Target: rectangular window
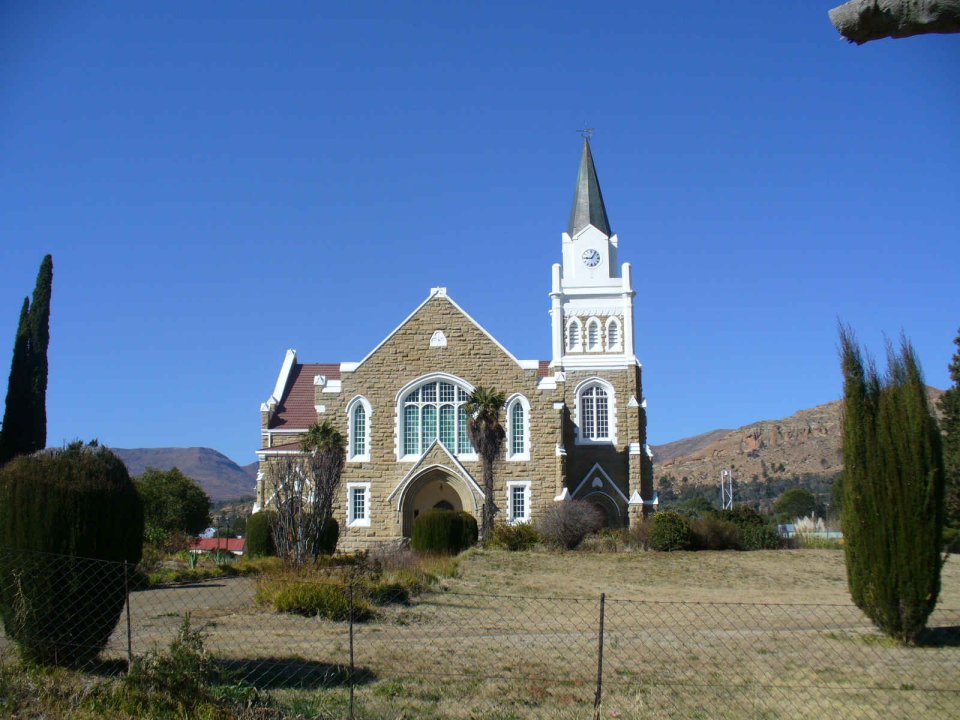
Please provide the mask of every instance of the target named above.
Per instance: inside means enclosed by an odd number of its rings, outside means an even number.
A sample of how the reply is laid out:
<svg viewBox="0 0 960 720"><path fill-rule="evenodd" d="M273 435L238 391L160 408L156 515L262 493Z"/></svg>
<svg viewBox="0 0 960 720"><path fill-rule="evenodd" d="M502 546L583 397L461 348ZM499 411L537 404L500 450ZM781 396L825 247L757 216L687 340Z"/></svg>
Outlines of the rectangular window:
<svg viewBox="0 0 960 720"><path fill-rule="evenodd" d="M370 526L370 483L347 483L347 523L349 527Z"/></svg>
<svg viewBox="0 0 960 720"><path fill-rule="evenodd" d="M530 521L530 481L511 481L507 483L508 517L508 521L512 524Z"/></svg>
<svg viewBox="0 0 960 720"><path fill-rule="evenodd" d="M609 437L607 398L605 394L596 398L596 437L598 439L605 439Z"/></svg>
<svg viewBox="0 0 960 720"><path fill-rule="evenodd" d="M418 407L414 405L407 405L404 410L404 433L403 454L408 455L419 454L420 450L419 445L420 436L419 419L420 412Z"/></svg>
<svg viewBox="0 0 960 720"><path fill-rule="evenodd" d="M594 419L594 400L589 390L582 395L582 416L583 438L595 438Z"/></svg>

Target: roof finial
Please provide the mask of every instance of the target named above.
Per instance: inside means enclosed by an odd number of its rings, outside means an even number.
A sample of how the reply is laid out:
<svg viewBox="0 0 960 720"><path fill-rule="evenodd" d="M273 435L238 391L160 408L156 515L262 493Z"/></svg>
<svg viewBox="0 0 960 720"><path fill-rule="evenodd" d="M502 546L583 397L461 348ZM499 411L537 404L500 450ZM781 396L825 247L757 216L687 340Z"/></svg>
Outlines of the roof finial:
<svg viewBox="0 0 960 720"><path fill-rule="evenodd" d="M577 131L584 139L589 140L592 135L594 134L595 130L593 127L588 127L585 122L583 127Z"/></svg>

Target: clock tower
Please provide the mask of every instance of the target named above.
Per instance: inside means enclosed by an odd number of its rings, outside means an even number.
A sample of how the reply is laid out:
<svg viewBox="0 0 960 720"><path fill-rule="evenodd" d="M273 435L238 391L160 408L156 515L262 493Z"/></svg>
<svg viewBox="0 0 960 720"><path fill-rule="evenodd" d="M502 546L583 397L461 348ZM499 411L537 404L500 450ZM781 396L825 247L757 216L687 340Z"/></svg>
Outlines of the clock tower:
<svg viewBox="0 0 960 720"><path fill-rule="evenodd" d="M611 231L588 138L585 137L568 228L562 235L562 263L554 264L552 270L551 307L552 327L552 366L556 371L623 368L636 365L633 326L633 291L630 263L618 264L619 237Z"/></svg>

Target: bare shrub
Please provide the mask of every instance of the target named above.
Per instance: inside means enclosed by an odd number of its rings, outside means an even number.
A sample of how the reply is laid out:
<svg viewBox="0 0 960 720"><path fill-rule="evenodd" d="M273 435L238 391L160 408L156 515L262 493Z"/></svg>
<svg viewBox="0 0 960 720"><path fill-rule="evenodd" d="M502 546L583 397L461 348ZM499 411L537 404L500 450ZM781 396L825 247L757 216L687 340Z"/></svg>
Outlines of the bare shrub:
<svg viewBox="0 0 960 720"><path fill-rule="evenodd" d="M561 549L573 549L588 535L599 530L602 525L602 517L599 511L589 502L573 500L555 503L540 514L535 526L546 545Z"/></svg>

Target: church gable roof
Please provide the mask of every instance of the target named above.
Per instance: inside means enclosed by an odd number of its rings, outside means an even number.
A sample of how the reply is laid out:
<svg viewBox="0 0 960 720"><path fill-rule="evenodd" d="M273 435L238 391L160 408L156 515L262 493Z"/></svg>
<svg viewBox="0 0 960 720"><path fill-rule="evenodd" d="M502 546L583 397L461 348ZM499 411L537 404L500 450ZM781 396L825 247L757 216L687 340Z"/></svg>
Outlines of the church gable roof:
<svg viewBox="0 0 960 720"><path fill-rule="evenodd" d="M592 226L603 232L608 238L612 235L588 139L584 138L583 150L576 185L568 230L568 234L573 237L588 226Z"/></svg>
<svg viewBox="0 0 960 720"><path fill-rule="evenodd" d="M455 321L464 321L467 327L477 330L511 362L521 369L538 369L538 361L520 361L511 353L447 294L446 288L432 288L428 297L390 333L364 358L358 363L346 369L350 371L358 370L373 357L412 327L431 322L433 314L442 314L448 317L452 314L443 310L452 308ZM431 324L429 334L439 329L444 337L437 336L437 342L446 343L452 328L434 328ZM425 349L434 338L429 335L423 338L418 338L418 344L422 343Z"/></svg>
<svg viewBox="0 0 960 720"><path fill-rule="evenodd" d="M434 440L431 445L408 472L388 497L388 501L392 502L397 498L401 498L412 481L431 468L439 467L458 475L477 496L482 497L484 493L472 475L454 455L438 440Z"/></svg>
<svg viewBox="0 0 960 720"><path fill-rule="evenodd" d="M283 393L271 418L269 429L288 428L307 428L318 420L315 407L314 376L323 375L329 380L340 378L340 364L313 363L293 364Z"/></svg>

